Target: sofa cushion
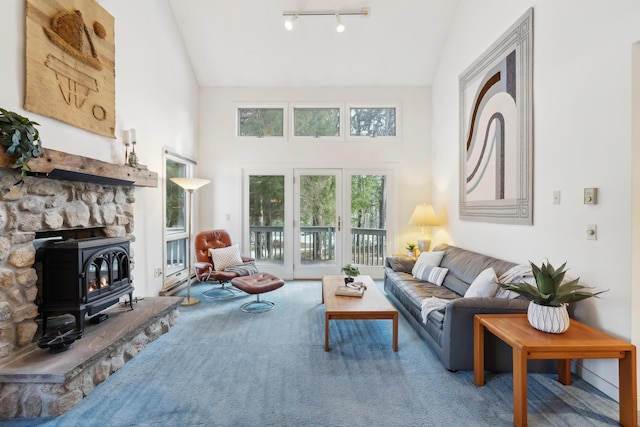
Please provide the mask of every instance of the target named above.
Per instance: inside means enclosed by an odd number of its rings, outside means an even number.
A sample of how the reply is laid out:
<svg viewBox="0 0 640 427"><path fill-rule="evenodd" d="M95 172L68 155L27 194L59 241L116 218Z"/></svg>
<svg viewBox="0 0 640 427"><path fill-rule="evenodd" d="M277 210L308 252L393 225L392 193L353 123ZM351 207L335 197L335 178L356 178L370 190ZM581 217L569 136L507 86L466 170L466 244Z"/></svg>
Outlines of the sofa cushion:
<svg viewBox="0 0 640 427"><path fill-rule="evenodd" d="M445 255L440 263L440 267L448 268L449 271L443 283L444 286L452 290L462 296L473 281L482 271L489 267L493 268L497 276L501 275L511 268L516 264L464 249L444 244L436 246L435 250L440 251L445 251Z"/></svg>
<svg viewBox="0 0 640 427"><path fill-rule="evenodd" d="M394 271L398 272L411 273L414 266L416 262L414 259L407 257L399 257L393 256L391 257L387 257L387 263Z"/></svg>
<svg viewBox="0 0 640 427"><path fill-rule="evenodd" d="M498 289L497 277L493 268L489 267L481 272L474 280L469 287L464 295L465 298L470 297L494 297Z"/></svg>
<svg viewBox="0 0 640 427"><path fill-rule="evenodd" d="M395 284L394 292L399 299L402 299L402 304L411 306L411 311L420 316L422 300L426 298L435 297L443 299L449 299L460 298L460 296L447 288L439 286L413 278L410 274L406 273L389 271L391 270L386 268L385 273Z"/></svg>

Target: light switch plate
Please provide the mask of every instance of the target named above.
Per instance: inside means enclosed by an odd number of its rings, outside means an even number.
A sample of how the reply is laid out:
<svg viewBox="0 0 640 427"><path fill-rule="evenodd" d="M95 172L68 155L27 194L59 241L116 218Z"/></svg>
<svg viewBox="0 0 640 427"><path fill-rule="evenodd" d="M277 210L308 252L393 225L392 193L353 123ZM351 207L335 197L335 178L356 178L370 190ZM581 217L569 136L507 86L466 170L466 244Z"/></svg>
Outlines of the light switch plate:
<svg viewBox="0 0 640 427"><path fill-rule="evenodd" d="M593 224L588 224L586 230L587 240L597 240L597 225Z"/></svg>
<svg viewBox="0 0 640 427"><path fill-rule="evenodd" d="M590 204L594 205L598 203L597 200L597 188L584 188L584 204Z"/></svg>

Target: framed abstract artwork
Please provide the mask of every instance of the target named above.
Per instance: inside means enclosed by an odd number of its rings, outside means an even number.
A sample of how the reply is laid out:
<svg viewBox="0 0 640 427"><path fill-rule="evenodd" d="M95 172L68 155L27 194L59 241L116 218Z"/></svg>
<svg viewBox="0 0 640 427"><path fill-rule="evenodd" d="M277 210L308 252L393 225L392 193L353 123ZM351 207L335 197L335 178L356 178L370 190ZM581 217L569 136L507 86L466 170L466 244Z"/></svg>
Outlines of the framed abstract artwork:
<svg viewBox="0 0 640 427"><path fill-rule="evenodd" d="M463 220L526 225L533 225L533 107L532 103L533 9L529 10L486 51L459 76L460 104L460 164L459 217Z"/></svg>

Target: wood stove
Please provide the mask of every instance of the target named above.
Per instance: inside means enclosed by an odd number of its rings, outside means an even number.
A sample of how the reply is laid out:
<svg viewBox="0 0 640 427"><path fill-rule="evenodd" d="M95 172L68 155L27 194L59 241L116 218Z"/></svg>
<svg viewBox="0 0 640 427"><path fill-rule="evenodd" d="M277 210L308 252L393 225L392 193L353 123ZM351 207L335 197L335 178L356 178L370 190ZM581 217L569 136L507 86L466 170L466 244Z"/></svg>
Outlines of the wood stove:
<svg viewBox="0 0 640 427"><path fill-rule="evenodd" d="M43 334L47 333L47 320L50 315L73 314L76 321L75 329L83 336L85 315L91 316L118 302L121 296L128 294L130 306L133 310L132 299L133 287L130 275L129 238L113 238L93 237L84 239L55 240L46 242L38 251L42 264L42 302L40 306Z"/></svg>

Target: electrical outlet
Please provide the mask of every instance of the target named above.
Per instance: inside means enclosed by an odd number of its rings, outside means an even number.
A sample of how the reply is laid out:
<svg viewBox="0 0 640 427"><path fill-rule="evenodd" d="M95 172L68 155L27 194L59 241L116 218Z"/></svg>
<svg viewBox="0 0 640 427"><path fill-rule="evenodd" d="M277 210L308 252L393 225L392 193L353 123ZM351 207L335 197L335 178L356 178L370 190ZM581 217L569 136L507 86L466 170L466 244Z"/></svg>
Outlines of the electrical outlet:
<svg viewBox="0 0 640 427"><path fill-rule="evenodd" d="M158 267L154 269L154 277L161 277L162 275L162 268L160 267Z"/></svg>

